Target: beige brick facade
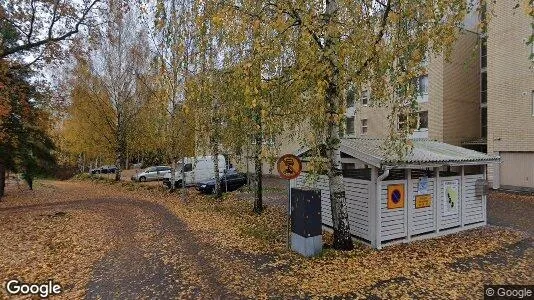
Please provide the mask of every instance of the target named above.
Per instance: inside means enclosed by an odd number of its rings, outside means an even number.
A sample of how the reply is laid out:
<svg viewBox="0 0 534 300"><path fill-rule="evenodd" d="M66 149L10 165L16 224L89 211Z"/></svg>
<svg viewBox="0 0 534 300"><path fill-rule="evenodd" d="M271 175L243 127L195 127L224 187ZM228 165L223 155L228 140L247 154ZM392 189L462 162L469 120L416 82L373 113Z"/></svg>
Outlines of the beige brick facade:
<svg viewBox="0 0 534 300"><path fill-rule="evenodd" d="M459 37L455 45L449 61L443 64L443 142L459 146L463 142L475 139L481 137L480 114L480 69L478 45L479 43L479 34L471 32L466 32Z"/></svg>
<svg viewBox="0 0 534 300"><path fill-rule="evenodd" d="M428 134L426 135L422 132L416 133L413 137L424 137L457 145L464 141L480 138L480 104L479 89L480 73L478 47L478 34L471 32L462 32L459 37L448 60L440 55L430 57L428 67L428 78L429 84L427 101L420 101L418 107L419 111L428 111ZM368 131L366 136L373 137L386 137L388 133L388 109L384 107L363 106L357 102L355 117L355 135L361 136L361 119L368 119Z"/></svg>
<svg viewBox="0 0 534 300"><path fill-rule="evenodd" d="M488 153L498 153L502 155L503 159L501 166L503 170L515 169L520 170L521 160L534 160L534 123L532 94L534 90L534 66L529 57L532 48L528 46L525 42L532 32L530 25L533 20L520 9L515 9L505 1L497 1L488 27L488 38L487 42L488 56L487 74L488 78ZM500 175L500 183L507 185L533 186L534 179L520 172L507 172ZM507 159L513 152L523 152L522 159ZM516 168L508 164L518 164Z"/></svg>
<svg viewBox="0 0 534 300"><path fill-rule="evenodd" d="M495 8L495 12L488 27L488 65L487 69L488 77L488 151L534 151L534 118L532 114L532 92L534 88L534 66L529 58L531 49L525 43L526 38L531 34L530 23L533 22L529 17L520 11L512 9L505 1L498 1Z"/></svg>

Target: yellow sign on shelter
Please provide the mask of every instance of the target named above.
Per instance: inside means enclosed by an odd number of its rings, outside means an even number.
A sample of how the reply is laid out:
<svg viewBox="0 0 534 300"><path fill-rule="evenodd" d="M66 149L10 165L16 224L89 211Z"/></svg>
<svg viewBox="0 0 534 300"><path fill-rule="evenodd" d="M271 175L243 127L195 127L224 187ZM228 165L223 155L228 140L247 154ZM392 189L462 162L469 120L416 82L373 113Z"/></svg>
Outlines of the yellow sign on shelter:
<svg viewBox="0 0 534 300"><path fill-rule="evenodd" d="M415 208L423 208L430 207L432 202L432 195L430 194L424 194L422 195L416 195L415 198Z"/></svg>

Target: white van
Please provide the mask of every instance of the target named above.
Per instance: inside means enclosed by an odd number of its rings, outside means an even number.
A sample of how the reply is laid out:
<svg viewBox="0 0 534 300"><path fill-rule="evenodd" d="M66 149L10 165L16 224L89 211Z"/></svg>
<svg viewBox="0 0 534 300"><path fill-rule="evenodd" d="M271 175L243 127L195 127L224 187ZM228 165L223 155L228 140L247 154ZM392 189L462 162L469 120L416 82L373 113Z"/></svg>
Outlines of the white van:
<svg viewBox="0 0 534 300"><path fill-rule="evenodd" d="M214 168L214 161L212 156L202 156L200 157L188 157L184 159L184 166L181 162L177 165L175 175L175 186L178 188L182 187L182 167L185 177L185 182L186 186L193 186L202 181L204 181L215 177ZM218 155L218 164L219 174L223 174L226 168L226 158L222 155ZM164 178L164 183L169 189L171 185L171 173L167 173Z"/></svg>

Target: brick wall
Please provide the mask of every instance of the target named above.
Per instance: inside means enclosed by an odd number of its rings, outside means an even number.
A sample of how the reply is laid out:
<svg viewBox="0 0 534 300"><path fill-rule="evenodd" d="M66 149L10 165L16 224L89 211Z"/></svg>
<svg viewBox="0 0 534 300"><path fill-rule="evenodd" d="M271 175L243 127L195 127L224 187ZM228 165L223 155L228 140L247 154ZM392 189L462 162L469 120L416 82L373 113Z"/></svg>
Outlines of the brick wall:
<svg viewBox="0 0 534 300"><path fill-rule="evenodd" d="M428 137L435 140L442 141L457 145L464 141L480 137L480 131L479 64L479 57L477 49L478 34L470 32L463 32L459 37L453 48L450 59L446 61L442 55L434 55L430 57L428 66L429 86L428 102L419 103L419 111L428 111L429 125ZM361 126L361 119L368 119L368 137L386 137L389 129L387 117L389 112L387 107L365 107L356 101L355 132L359 137Z"/></svg>
<svg viewBox="0 0 534 300"><path fill-rule="evenodd" d="M529 59L530 48L525 44L525 40L531 33L529 17L520 9L515 9L506 1L496 1L494 14L488 28L488 152L501 151L534 151L534 118L532 114L532 99L531 93L534 89L534 66Z"/></svg>
<svg viewBox="0 0 534 300"><path fill-rule="evenodd" d="M534 89L534 67L529 58L530 48L525 44L525 40L531 33L530 24L531 20L522 9L515 9L506 1L497 1L488 27L488 64L487 68L488 78L488 153L523 151L534 151L534 118L532 114L532 105L531 94ZM494 181L494 186L498 188L500 180L495 180L492 175L501 173L494 170L498 165L488 166L488 179ZM503 166L514 162L502 161Z"/></svg>
<svg viewBox="0 0 534 300"><path fill-rule="evenodd" d="M461 146L461 142L475 139L480 137L481 133L480 118L480 71L478 39L478 34L471 32L464 32L459 37L455 44L449 61L443 65L443 141L450 144Z"/></svg>

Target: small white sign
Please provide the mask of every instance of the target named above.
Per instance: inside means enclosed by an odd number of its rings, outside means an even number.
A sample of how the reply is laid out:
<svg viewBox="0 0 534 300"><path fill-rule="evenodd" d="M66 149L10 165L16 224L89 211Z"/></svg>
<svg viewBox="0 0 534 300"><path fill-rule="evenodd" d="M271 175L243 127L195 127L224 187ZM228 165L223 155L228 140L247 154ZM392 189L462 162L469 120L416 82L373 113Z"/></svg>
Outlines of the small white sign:
<svg viewBox="0 0 534 300"><path fill-rule="evenodd" d="M428 194L428 177L422 177L419 179L418 188L418 194L422 195L423 194Z"/></svg>
<svg viewBox="0 0 534 300"><path fill-rule="evenodd" d="M453 215L458 213L459 199L459 184L458 180L450 180L442 182L443 190L443 216Z"/></svg>

